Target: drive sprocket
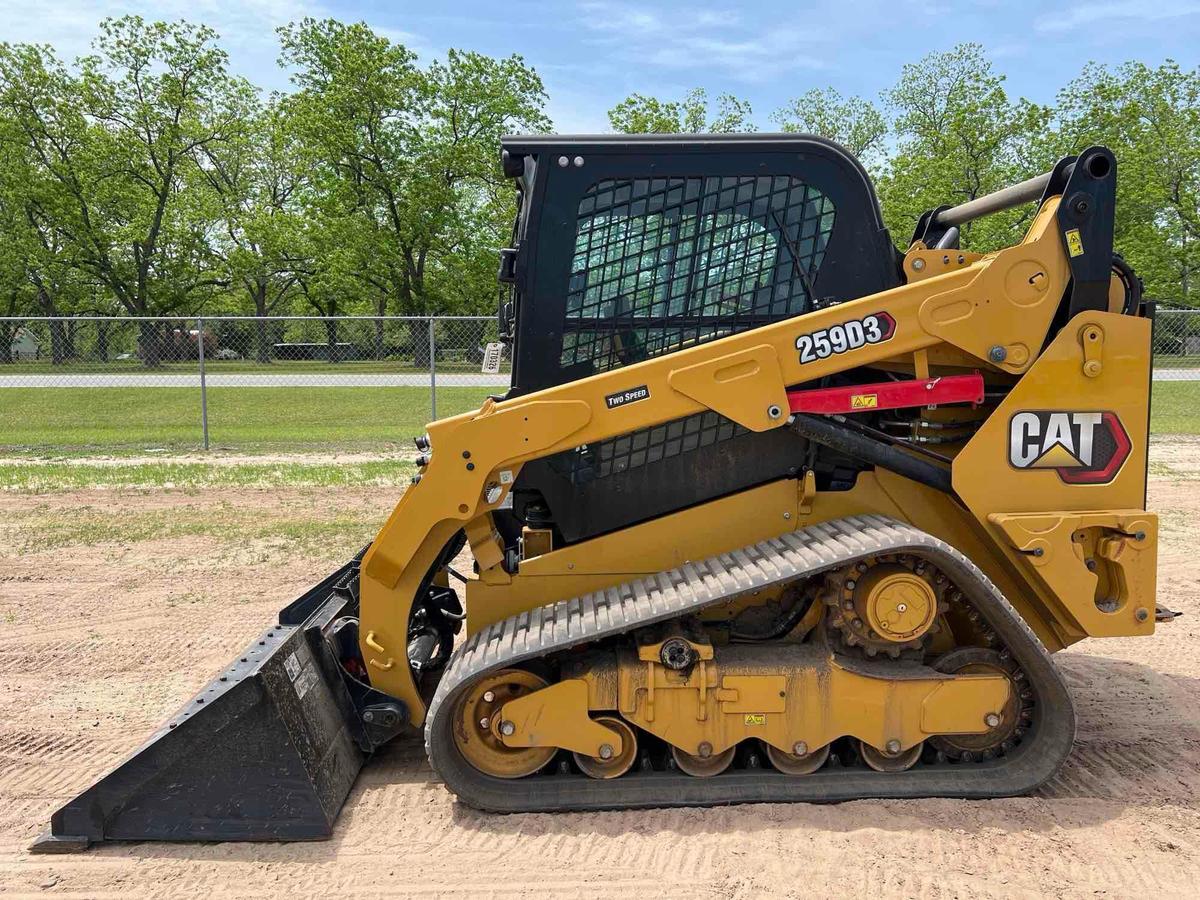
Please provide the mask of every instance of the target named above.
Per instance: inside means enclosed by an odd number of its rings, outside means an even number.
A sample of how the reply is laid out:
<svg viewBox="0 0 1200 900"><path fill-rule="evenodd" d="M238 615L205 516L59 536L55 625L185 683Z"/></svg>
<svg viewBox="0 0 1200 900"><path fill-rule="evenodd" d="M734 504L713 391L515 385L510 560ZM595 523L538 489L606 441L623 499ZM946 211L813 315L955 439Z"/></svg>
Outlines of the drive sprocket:
<svg viewBox="0 0 1200 900"><path fill-rule="evenodd" d="M822 598L828 608L827 623L843 647L856 650L868 657L883 655L896 658L907 652L921 653L929 636L939 632L939 616L950 608L944 597L950 587L947 578L928 562L908 554L890 554L867 558L826 575Z"/></svg>

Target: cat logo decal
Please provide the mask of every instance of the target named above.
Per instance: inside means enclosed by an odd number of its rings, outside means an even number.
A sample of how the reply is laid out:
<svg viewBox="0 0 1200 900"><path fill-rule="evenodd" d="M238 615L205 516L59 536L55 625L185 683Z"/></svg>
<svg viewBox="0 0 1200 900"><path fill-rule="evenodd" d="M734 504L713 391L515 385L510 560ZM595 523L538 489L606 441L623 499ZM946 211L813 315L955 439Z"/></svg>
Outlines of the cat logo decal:
<svg viewBox="0 0 1200 900"><path fill-rule="evenodd" d="M1009 431L1009 462L1014 468L1036 470L1052 469L1063 482L1070 484L1106 484L1112 481L1131 452L1132 445L1129 436L1115 413L1102 411L1021 411L1011 417Z"/></svg>

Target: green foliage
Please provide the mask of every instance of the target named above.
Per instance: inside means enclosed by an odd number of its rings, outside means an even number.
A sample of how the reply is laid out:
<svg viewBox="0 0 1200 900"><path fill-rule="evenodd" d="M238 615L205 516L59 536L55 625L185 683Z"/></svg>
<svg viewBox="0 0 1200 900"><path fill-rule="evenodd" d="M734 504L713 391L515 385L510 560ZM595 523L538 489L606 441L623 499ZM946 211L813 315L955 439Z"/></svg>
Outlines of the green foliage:
<svg viewBox="0 0 1200 900"><path fill-rule="evenodd" d="M904 66L897 84L883 95L890 116L897 149L886 163L878 188L888 226L897 239L906 240L921 213L943 204L961 204L1048 169L1054 160L1043 158L1029 142L1046 129L1051 111L1024 100L1011 102L1003 88L1004 76L997 73L979 44L963 44L947 52L930 54L917 63ZM1033 211L1029 207L980 219L963 227L962 246L975 250L989 250L1018 241Z"/></svg>
<svg viewBox="0 0 1200 900"><path fill-rule="evenodd" d="M422 68L413 53L362 25L307 19L280 29L281 63L292 69L295 92L264 99L252 85L229 74L216 33L204 26L146 21L128 16L103 21L91 54L67 65L48 46L0 44L0 314L127 313L140 316L204 312L429 313L490 312L495 299L495 255L513 218L513 192L499 171L496 147L503 132L548 130L541 78L517 56L502 59L456 50ZM160 364L159 332L147 326L138 351L146 365ZM69 341L55 333L55 362L71 358ZM265 328L257 355L268 362ZM0 333L5 355L11 335Z"/></svg>
<svg viewBox="0 0 1200 900"><path fill-rule="evenodd" d="M297 91L283 100L288 123L299 141L308 176L303 202L314 223L311 266L299 279L307 301L323 314L337 313L348 296L365 300L374 314L477 311L481 300L494 294L494 251L514 216L512 193L499 172L497 144L507 130L545 130L550 126L542 111L545 95L539 76L517 56L497 60L472 52L449 51L445 60L420 69L413 53L363 26L308 19L281 29L282 63L294 69Z"/></svg>
<svg viewBox="0 0 1200 900"><path fill-rule="evenodd" d="M783 132L812 134L832 140L845 147L866 164L874 163L883 153L888 124L884 116L874 104L860 97L845 98L833 88L815 88L792 100L784 107L772 114L772 120L779 124Z"/></svg>
<svg viewBox="0 0 1200 900"><path fill-rule="evenodd" d="M1060 154L1092 144L1104 144L1112 148L1118 160L1118 199L1117 246L1145 280L1148 295L1176 301L1185 306L1195 306L1200 296L1200 71L1184 72L1174 61L1168 61L1154 69L1140 62L1130 62L1114 70L1092 64L1058 95L1059 130L1054 136Z"/></svg>
<svg viewBox="0 0 1200 900"><path fill-rule="evenodd" d="M720 95L716 102L716 109L710 111L707 92L702 88L694 88L680 101L665 101L635 93L608 111L609 122L614 131L633 134L644 133L725 133L756 131L751 121L752 109L749 101L727 94Z"/></svg>
<svg viewBox="0 0 1200 900"><path fill-rule="evenodd" d="M226 57L210 28L179 23L149 23L131 16L103 22L92 53L68 70L48 48L24 45L0 47L0 106L9 152L27 155L33 169L17 201L32 213L27 217L43 245L79 277L104 287L124 311L134 315L174 312L202 302L202 293L223 283L208 265L208 228L198 158L234 137L254 96L253 87L225 72ZM39 291L62 296L61 283L48 281ZM148 359L157 358L153 347L144 347Z"/></svg>
<svg viewBox="0 0 1200 900"><path fill-rule="evenodd" d="M48 45L0 44L0 316L128 313L144 317L172 313L467 314L494 309L496 249L508 240L515 194L498 169L497 141L504 132L549 130L540 76L520 57L495 58L460 49L428 62L364 24L304 18L279 30L281 64L291 72L295 90L270 98L230 72L217 34L205 26L125 17L102 21L90 54L66 63ZM965 201L1049 168L1057 158L1098 142L1112 147L1119 159L1117 245L1145 279L1150 296L1196 305L1200 257L1200 72L1133 62L1114 69L1090 65L1062 90L1053 109L1011 97L980 44L964 44L905 66L878 103L825 88L809 89L769 116L784 131L820 134L846 146L875 173L886 222L896 240L906 240L921 211ZM609 123L619 133L738 132L756 129L749 101L696 88L671 101L634 93L608 111ZM964 229L963 246L983 251L1017 240L1029 219L1029 208L977 221ZM50 329L51 363L66 364L76 355L71 329ZM162 331L148 325L139 339L139 357L146 365L160 365ZM0 324L0 364L7 362L12 325ZM269 334L260 328L257 357L267 363Z"/></svg>

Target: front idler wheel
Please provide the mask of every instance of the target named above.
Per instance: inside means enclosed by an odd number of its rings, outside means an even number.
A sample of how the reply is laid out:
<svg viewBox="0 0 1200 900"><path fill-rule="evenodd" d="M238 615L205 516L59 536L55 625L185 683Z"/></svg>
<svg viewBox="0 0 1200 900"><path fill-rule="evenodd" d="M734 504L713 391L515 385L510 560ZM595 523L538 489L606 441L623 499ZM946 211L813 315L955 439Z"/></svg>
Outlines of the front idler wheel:
<svg viewBox="0 0 1200 900"><path fill-rule="evenodd" d="M454 719L454 739L456 747L473 767L484 774L507 779L521 778L539 771L552 759L557 751L556 747L508 747L500 738L500 711L505 703L547 687L547 682L531 672L518 669L506 669L494 673L480 680L460 701Z"/></svg>

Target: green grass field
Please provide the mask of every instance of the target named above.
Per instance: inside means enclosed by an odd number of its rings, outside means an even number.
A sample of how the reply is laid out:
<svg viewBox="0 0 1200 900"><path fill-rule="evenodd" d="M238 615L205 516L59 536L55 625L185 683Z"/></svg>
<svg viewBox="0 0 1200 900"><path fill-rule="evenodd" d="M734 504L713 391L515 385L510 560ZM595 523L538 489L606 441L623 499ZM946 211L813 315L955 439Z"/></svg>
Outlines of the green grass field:
<svg viewBox="0 0 1200 900"><path fill-rule="evenodd" d="M395 387L378 388L338 387L226 388L208 389L211 447L246 453L329 450L386 452L411 448L411 436L421 433L430 418L429 393L425 388ZM42 455L85 456L91 454L132 455L152 450L185 451L201 447L199 396L193 388L132 389L128 388L42 389L0 388L0 452L10 455ZM1151 426L1155 434L1200 435L1200 382L1155 382ZM447 387L438 389L438 416L443 417L476 408L488 394L488 388Z"/></svg>
<svg viewBox="0 0 1200 900"><path fill-rule="evenodd" d="M220 387L208 389L208 412L211 447L250 453L289 451L334 450L386 451L412 448L411 437L421 433L430 418L430 392L424 387L298 387L264 388ZM76 456L94 453L133 454L151 450L192 451L202 446L199 393L192 388L0 388L0 452L44 455L48 453ZM469 387L438 388L438 418L477 408L489 393L489 388Z"/></svg>
<svg viewBox="0 0 1200 900"><path fill-rule="evenodd" d="M1157 355L1153 358L1155 367L1171 369L1172 368L1200 368L1200 356L1194 355Z"/></svg>
<svg viewBox="0 0 1200 900"><path fill-rule="evenodd" d="M1158 435L1200 435L1200 382L1184 382L1154 382L1151 411L1151 433Z"/></svg>

